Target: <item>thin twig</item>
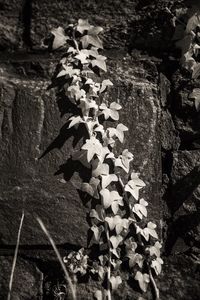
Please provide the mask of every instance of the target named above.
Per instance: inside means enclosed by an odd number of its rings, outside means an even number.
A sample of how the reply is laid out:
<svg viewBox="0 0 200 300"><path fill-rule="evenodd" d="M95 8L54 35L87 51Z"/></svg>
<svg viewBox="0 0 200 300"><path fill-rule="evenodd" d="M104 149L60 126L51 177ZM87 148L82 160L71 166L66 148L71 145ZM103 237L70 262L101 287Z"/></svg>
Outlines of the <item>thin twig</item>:
<svg viewBox="0 0 200 300"><path fill-rule="evenodd" d="M47 237L53 248L55 252L61 266L65 275L66 280L69 285L69 286L71 290L73 300L76 300L76 288L74 284L73 284L68 272L66 268L59 252L50 234L46 228L42 220L38 217L36 217L36 219L40 226L43 231Z"/></svg>
<svg viewBox="0 0 200 300"><path fill-rule="evenodd" d="M107 278L107 298L108 300L112 300L111 291L111 285L110 281L111 275L111 249L110 240L109 229L105 221L105 227L107 240L108 248L108 261Z"/></svg>
<svg viewBox="0 0 200 300"><path fill-rule="evenodd" d="M20 241L21 234L23 222L24 220L24 209L22 212L19 228L18 232L16 245L15 250L13 261L11 272L9 284L9 289L8 293L7 300L10 300L11 298L11 294L13 281L14 273L16 265L17 258L18 252Z"/></svg>
<svg viewBox="0 0 200 300"><path fill-rule="evenodd" d="M157 287L156 283L154 279L150 268L149 267L149 272L150 280L152 284L155 294L155 300L159 300L160 299L159 294L159 289Z"/></svg>

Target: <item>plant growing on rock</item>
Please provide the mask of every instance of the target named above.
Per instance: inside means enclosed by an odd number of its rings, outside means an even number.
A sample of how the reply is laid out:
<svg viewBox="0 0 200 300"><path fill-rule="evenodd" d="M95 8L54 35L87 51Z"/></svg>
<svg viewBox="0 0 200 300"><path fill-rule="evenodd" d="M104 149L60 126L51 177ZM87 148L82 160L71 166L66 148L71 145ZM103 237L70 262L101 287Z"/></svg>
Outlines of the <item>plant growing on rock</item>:
<svg viewBox="0 0 200 300"><path fill-rule="evenodd" d="M83 250L70 254L64 260L71 272L84 274L87 272L98 277L102 283L102 289L95 292L96 299L111 299L113 291L117 289L122 282L120 271L123 265L128 265L129 272L131 279L137 281L141 290L146 293L150 281L155 289L156 299L159 299L159 293L154 280L154 276L159 275L163 261L160 257L160 251L161 245L158 240L155 223L147 221L147 201L139 196L141 189L146 185L139 177L138 173L130 169L134 156L127 148L120 153L117 152L116 147L117 142L124 143L124 135L129 129L119 121L119 113L122 107L118 101L109 103L106 91L114 85L109 79L102 79L102 73L107 71L106 58L102 52L103 46L100 38L103 28L93 26L86 20L79 19L77 25L70 24L65 30L59 27L51 32L54 36L53 49L57 49L61 47L66 50L59 64L56 80L59 81L59 89L74 108L76 113L71 115L67 121L69 129L73 128L78 131L84 129L80 149L72 154L72 159L80 161L90 174L90 178L82 183L82 191L90 197L92 207L89 214L89 218L91 238L86 255Z"/></svg>
<svg viewBox="0 0 200 300"><path fill-rule="evenodd" d="M181 62L182 67L189 71L191 75L191 80L196 81L200 76L200 12L196 11L193 15L187 18L187 23L185 24L182 22L176 26L175 30L174 39L178 39L177 44L176 42L177 47L181 48L182 53ZM200 109L200 88L194 88L192 92L188 97L194 100L195 107L198 112ZM187 17L187 9L180 12ZM176 22L180 23L179 18L174 17Z"/></svg>

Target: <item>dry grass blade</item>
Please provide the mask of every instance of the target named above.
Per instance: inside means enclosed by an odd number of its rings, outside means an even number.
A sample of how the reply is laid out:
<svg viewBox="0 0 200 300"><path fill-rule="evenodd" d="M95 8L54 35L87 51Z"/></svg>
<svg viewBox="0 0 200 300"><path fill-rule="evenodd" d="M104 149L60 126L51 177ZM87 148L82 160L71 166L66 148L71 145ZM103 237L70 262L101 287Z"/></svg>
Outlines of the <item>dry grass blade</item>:
<svg viewBox="0 0 200 300"><path fill-rule="evenodd" d="M9 289L8 293L7 300L10 300L11 298L12 287L14 274L15 269L16 265L17 258L19 245L20 244L20 240L22 228L23 223L24 219L24 211L23 209L22 214L19 227L17 239L15 250L13 261L11 272L9 284Z"/></svg>
<svg viewBox="0 0 200 300"><path fill-rule="evenodd" d="M67 283L68 283L71 290L73 300L76 300L76 290L75 286L72 282L68 272L64 264L60 254L51 236L45 226L42 220L38 217L36 217L36 219L40 226L43 231L47 237L53 248L59 261L62 268L64 272Z"/></svg>

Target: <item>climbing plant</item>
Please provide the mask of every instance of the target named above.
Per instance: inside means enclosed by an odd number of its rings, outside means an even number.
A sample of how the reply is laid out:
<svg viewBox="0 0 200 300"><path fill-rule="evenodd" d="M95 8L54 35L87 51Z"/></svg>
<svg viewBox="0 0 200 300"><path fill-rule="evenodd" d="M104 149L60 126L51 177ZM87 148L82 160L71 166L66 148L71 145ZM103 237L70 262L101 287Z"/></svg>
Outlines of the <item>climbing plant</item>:
<svg viewBox="0 0 200 300"><path fill-rule="evenodd" d="M175 32L174 39L177 39L176 45L180 48L182 52L181 63L182 67L189 71L191 75L191 81L195 82L200 76L200 11L196 11L190 16L187 15L188 9L178 11L178 17L174 16L175 26ZM188 97L194 100L195 107L198 112L200 109L200 88L194 88L192 92ZM184 21L180 21L180 17L184 17Z"/></svg>
<svg viewBox="0 0 200 300"><path fill-rule="evenodd" d="M127 126L121 123L119 113L123 106L116 100L110 103L107 91L114 85L109 79L102 78L102 73L107 72L106 57L102 52L103 46L101 36L103 29L89 24L88 20L79 19L77 24L70 24L64 29L60 26L52 31L54 37L52 47L57 49L62 47L65 51L58 65L56 78L59 82L59 90L63 92L65 98L75 109L67 121L68 127L83 133L82 142L79 150L72 154L72 159L80 161L90 174L89 179L82 183L81 191L89 196L92 204L89 214L89 234L91 238L87 249L81 249L77 252L72 252L63 259L70 272L74 274L84 274L89 273L98 277L102 284L102 289L95 292L96 299L111 299L113 291L117 289L122 282L120 269L127 264L131 280L137 281L141 290L145 293L151 281L157 299L159 299L159 293L155 283L154 277L160 274L163 262L160 256L161 247L156 230L156 224L147 219L147 201L140 197L140 190L146 186L140 178L138 173L132 170L131 163L135 156L126 148L121 153L117 153L116 143L124 143L124 135L128 130ZM86 129L81 132L81 128Z"/></svg>

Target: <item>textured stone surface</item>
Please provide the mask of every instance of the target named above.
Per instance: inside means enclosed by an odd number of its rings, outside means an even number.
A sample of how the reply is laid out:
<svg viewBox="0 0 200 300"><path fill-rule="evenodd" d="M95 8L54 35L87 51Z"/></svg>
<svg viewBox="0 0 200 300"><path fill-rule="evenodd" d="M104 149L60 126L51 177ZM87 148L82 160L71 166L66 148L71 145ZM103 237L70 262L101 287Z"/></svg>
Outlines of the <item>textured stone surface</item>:
<svg viewBox="0 0 200 300"><path fill-rule="evenodd" d="M11 300L22 300L20 299L28 300L32 300L41 299L42 295L42 288L43 280L42 273L35 267L33 263L28 262L21 258L18 258L13 279L13 284ZM0 296L1 300L6 300L8 293L8 288L12 263L12 257L0 256L0 270L1 268L0 277Z"/></svg>
<svg viewBox="0 0 200 300"><path fill-rule="evenodd" d="M199 264L194 262L195 261L186 256L182 256L177 256L171 257L165 260L163 275L162 273L159 286L160 288L160 298L163 300L177 300L182 299L195 300L199 300L200 290L199 282L200 278L200 273Z"/></svg>
<svg viewBox="0 0 200 300"><path fill-rule="evenodd" d="M15 244L18 226L22 208L25 207L27 214L23 228L21 244L47 244L46 239L34 219L36 214L41 217L57 243L68 243L86 246L87 238L86 209L81 202L77 189L80 188L80 179L77 173L73 174L74 165L70 164L69 158L73 151L73 141L72 132L67 136L65 127L59 132L66 119L65 115L61 121L54 93L46 91L48 81L28 80L27 75L12 79L12 73L6 73L5 66L2 70L1 109L1 132L2 142L0 147L2 155L1 165L0 224L0 235L2 244ZM141 173L141 177L145 180L147 186L143 194L149 201L150 216L159 222L161 216L159 210L155 211L155 207L159 206L160 160L159 136L157 134L158 117L159 106L157 85L153 82L148 80L148 74L146 62L141 58L137 61L129 56L110 59L109 77L114 81L115 88L109 94L110 101L118 101L123 105L122 122L129 127L130 131L127 135L125 145L135 154L134 169ZM154 65L151 64L152 71L157 76ZM44 151L45 157L38 159ZM67 183L63 182L62 172ZM55 178L54 173L61 173ZM12 218L12 222L8 221Z"/></svg>

